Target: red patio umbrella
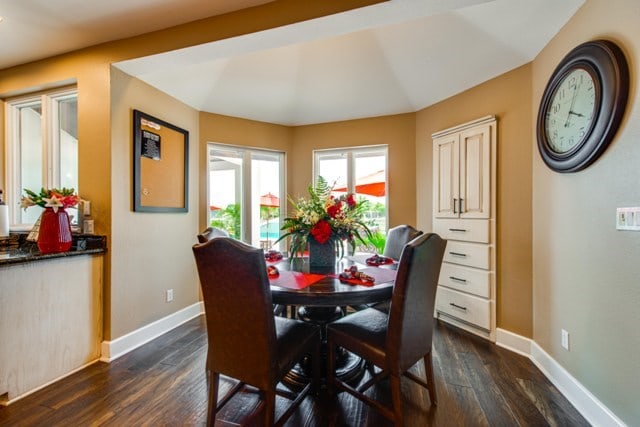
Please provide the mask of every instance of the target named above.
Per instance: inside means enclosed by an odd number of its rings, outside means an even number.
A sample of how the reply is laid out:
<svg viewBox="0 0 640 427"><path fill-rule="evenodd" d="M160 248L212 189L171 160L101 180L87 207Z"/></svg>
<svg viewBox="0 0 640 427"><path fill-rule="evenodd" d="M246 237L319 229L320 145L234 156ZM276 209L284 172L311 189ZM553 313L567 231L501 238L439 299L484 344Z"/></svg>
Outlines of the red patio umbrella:
<svg viewBox="0 0 640 427"><path fill-rule="evenodd" d="M278 197L268 192L267 194L260 196L260 206L271 207L280 207L280 201Z"/></svg>
<svg viewBox="0 0 640 427"><path fill-rule="evenodd" d="M385 196L386 190L386 179L384 169L356 179L356 186L355 191L359 194L365 194L377 197ZM341 192L347 192L346 184L342 186L334 189L332 191Z"/></svg>
<svg viewBox="0 0 640 427"><path fill-rule="evenodd" d="M221 209L221 208L217 206L211 205L210 206L210 211L222 210Z"/></svg>

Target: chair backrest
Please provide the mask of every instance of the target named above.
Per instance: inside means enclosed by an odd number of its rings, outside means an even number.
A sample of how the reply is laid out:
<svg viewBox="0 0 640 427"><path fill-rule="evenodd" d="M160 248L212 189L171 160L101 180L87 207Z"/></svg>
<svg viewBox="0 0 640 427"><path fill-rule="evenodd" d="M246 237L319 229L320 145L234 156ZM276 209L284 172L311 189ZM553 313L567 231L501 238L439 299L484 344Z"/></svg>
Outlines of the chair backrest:
<svg viewBox="0 0 640 427"><path fill-rule="evenodd" d="M422 231L416 229L410 225L399 225L388 230L384 249L383 256L391 258L398 261L405 245L416 237L422 234Z"/></svg>
<svg viewBox="0 0 640 427"><path fill-rule="evenodd" d="M198 240L200 243L204 243L214 238L219 237L229 237L229 233L227 231L214 227L207 227L203 232L197 235Z"/></svg>
<svg viewBox="0 0 640 427"><path fill-rule="evenodd" d="M265 390L272 382L275 375L271 369L276 357L276 337L271 294L263 251L228 237L219 237L193 246L193 252L195 257L204 300L208 340L208 357L207 364L209 368Z"/></svg>
<svg viewBox="0 0 640 427"><path fill-rule="evenodd" d="M430 351L432 343L432 336L434 321L433 316L436 292L441 265L447 241L435 234L429 233L418 236L406 245L400 258L391 301L386 345L389 368L392 372L402 372L414 364Z"/></svg>

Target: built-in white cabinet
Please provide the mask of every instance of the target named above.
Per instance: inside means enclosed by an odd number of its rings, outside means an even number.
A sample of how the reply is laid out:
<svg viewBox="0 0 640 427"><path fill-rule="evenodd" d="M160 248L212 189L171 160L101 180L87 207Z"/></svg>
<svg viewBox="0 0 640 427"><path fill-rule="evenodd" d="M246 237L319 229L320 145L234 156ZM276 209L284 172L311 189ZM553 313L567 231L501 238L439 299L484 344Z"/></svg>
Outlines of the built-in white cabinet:
<svg viewBox="0 0 640 427"><path fill-rule="evenodd" d="M488 116L483 118L448 129L433 134L433 231L447 240L437 291L435 315L439 318L495 342L496 317L495 313L496 285L496 196L497 129L495 116Z"/></svg>
<svg viewBox="0 0 640 427"><path fill-rule="evenodd" d="M434 218L490 218L491 190L491 161L492 131L496 128L489 123L482 123L467 129L445 134L434 138Z"/></svg>

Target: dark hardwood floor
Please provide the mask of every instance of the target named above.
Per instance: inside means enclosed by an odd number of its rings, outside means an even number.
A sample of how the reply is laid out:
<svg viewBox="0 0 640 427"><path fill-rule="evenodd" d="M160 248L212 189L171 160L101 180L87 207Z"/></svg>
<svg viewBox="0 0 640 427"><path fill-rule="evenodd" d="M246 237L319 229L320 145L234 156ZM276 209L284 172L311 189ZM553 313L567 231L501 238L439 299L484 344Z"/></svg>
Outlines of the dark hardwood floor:
<svg viewBox="0 0 640 427"><path fill-rule="evenodd" d="M200 316L109 364L97 363L6 407L0 407L0 426L181 426L204 425L206 420L207 383L205 377L206 337L204 318ZM430 408L427 392L406 378L403 382L404 408L407 426L584 426L589 425L581 416L529 360L444 323L437 322L434 337L434 367L439 404ZM391 424L375 411L344 393L331 400L322 393L316 397L308 397L289 420L286 426L387 426ZM216 426L252 425L261 407L255 393L248 389L230 401L219 415ZM381 382L373 391L377 398L390 402L388 382ZM234 383L224 378L221 382L221 396ZM412 369L424 378L423 366L420 362ZM278 413L283 413L287 401L278 399Z"/></svg>

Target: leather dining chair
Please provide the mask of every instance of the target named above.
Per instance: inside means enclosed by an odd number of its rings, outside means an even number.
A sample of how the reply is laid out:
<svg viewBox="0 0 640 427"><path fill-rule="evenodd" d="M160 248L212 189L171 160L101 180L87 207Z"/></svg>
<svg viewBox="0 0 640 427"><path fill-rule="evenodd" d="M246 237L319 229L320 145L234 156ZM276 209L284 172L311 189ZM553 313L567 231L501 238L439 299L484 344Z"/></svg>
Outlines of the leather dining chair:
<svg viewBox="0 0 640 427"><path fill-rule="evenodd" d="M230 237L229 233L225 230L211 226L206 228L203 232L197 235L198 243L204 243L214 238L223 237ZM282 305L274 304L273 309L273 314L279 316L286 316L286 306Z"/></svg>
<svg viewBox="0 0 640 427"><path fill-rule="evenodd" d="M328 350L327 383L331 393L336 388L346 391L376 409L399 426L403 425L403 418L400 379L402 374L428 389L431 404L436 405L437 401L432 364L432 336L434 321L433 316L437 283L446 242L436 234L431 233L418 236L406 245L401 256L398 268L388 315L373 308L363 310L334 321L327 326L327 346ZM357 388L343 382L334 375L334 369L336 350L338 346L358 355L369 362L372 378ZM366 395L366 390L379 381L389 376L392 396L392 409ZM426 375L426 382L407 370L423 358Z"/></svg>
<svg viewBox="0 0 640 427"><path fill-rule="evenodd" d="M407 224L394 227L388 230L385 245L383 252L383 256L391 258L398 261L405 245L416 237L422 234L422 231L418 230L412 226Z"/></svg>
<svg viewBox="0 0 640 427"><path fill-rule="evenodd" d="M230 238L220 237L193 246L204 301L208 340L207 369L210 376L207 424L214 425L216 413L246 384L257 388L264 403L264 426L281 425L292 414L303 399L319 384L320 367L319 347L321 339L319 327L297 320L273 316L272 301L263 251ZM313 382L308 384L296 395L276 387L284 376L306 354L310 354L313 362ZM218 403L219 378L220 374L237 379L239 383ZM278 421L274 423L276 394L294 400Z"/></svg>
<svg viewBox="0 0 640 427"><path fill-rule="evenodd" d="M398 262L405 245L416 237L424 233L410 225L399 225L388 230L384 249L383 256L391 258ZM371 305L370 306L386 313L389 313L389 300L384 300ZM361 310L365 307L359 306L355 310Z"/></svg>
<svg viewBox="0 0 640 427"><path fill-rule="evenodd" d="M225 230L210 226L206 228L203 232L197 235L199 243L204 243L214 238L219 237L229 237L229 233Z"/></svg>

